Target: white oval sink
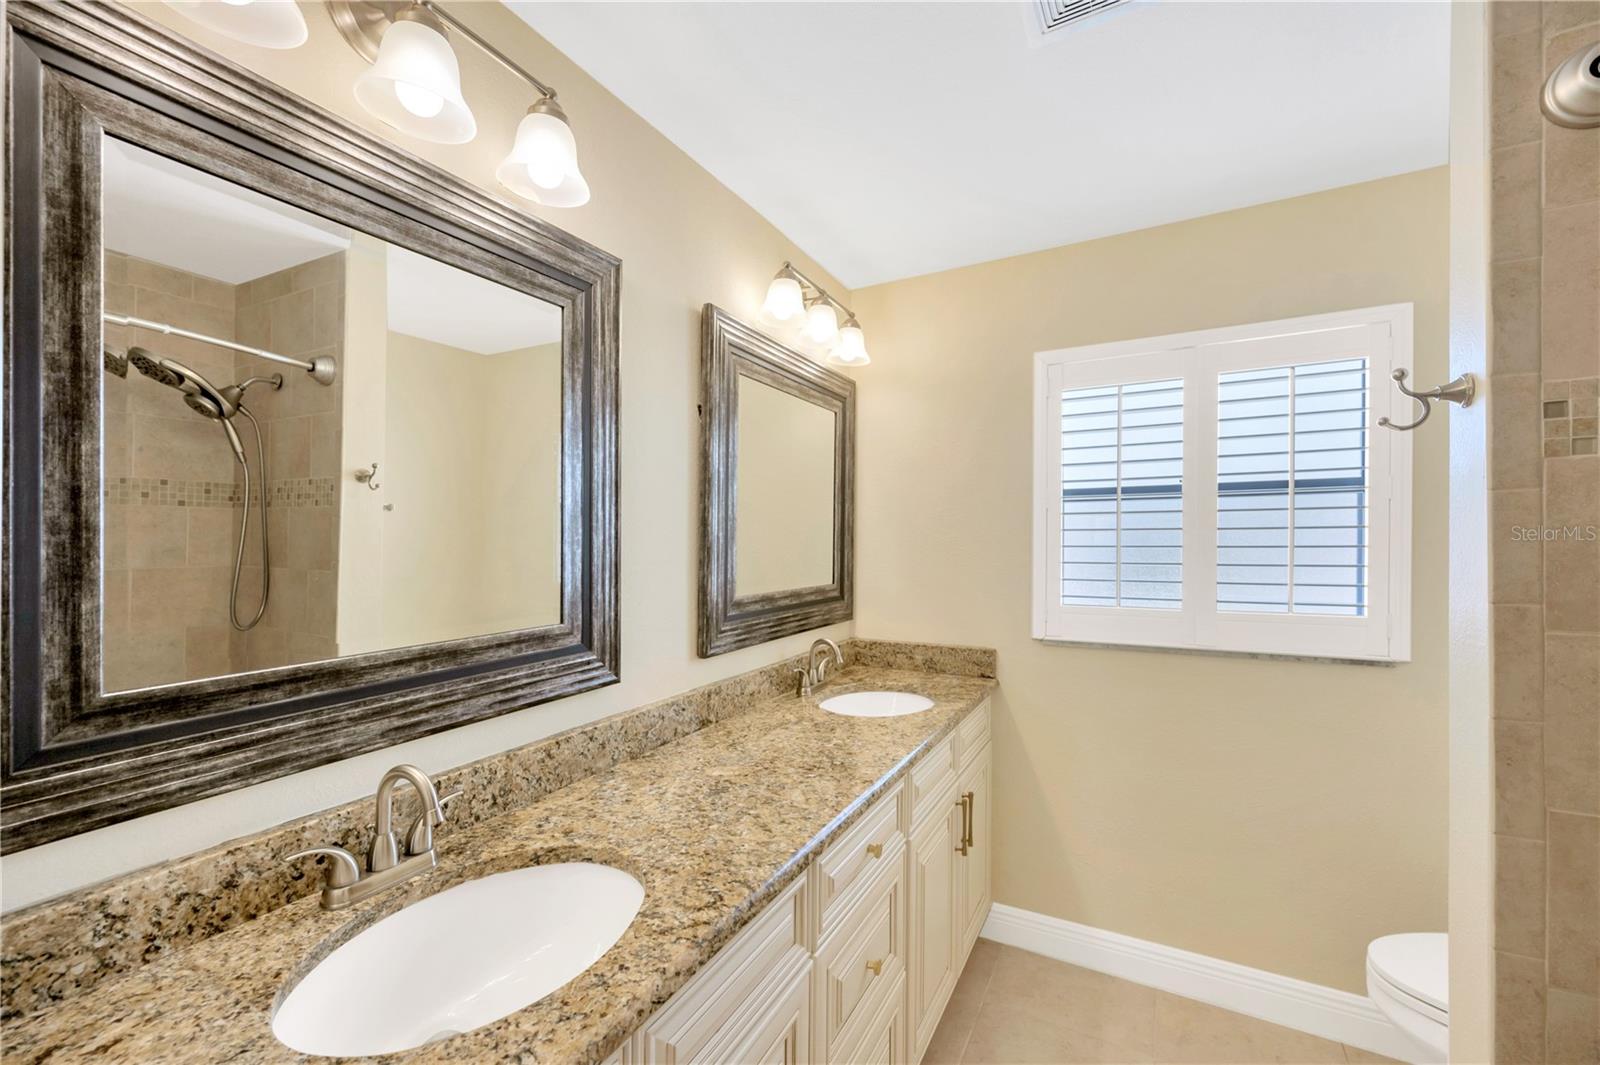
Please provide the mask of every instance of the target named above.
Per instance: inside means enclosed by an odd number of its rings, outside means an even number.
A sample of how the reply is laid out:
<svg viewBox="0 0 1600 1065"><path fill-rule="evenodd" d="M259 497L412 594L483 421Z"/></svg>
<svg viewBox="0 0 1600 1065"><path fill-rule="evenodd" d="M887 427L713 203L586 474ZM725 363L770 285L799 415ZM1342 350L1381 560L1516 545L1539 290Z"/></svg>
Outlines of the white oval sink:
<svg viewBox="0 0 1600 1065"><path fill-rule="evenodd" d="M882 691L868 691L837 695L824 700L819 704L825 711L846 716L863 717L892 717L912 714L928 710L934 705L933 701L923 696L904 692Z"/></svg>
<svg viewBox="0 0 1600 1065"><path fill-rule="evenodd" d="M468 882L422 900L378 922L332 952L288 994L271 1022L274 1035L291 1049L311 1055L362 1056L402 1051L476 1028L538 1001L590 967L623 935L643 903L644 888L632 875L608 866L579 862L538 866L496 874Z"/></svg>

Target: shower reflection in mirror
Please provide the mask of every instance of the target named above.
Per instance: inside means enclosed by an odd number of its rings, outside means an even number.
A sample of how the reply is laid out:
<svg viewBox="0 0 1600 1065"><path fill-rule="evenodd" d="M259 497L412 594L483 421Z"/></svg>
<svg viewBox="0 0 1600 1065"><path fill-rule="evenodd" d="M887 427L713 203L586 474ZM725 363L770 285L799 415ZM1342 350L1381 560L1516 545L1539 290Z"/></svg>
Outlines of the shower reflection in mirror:
<svg viewBox="0 0 1600 1065"><path fill-rule="evenodd" d="M105 691L122 691L560 622L561 309L531 296L361 233L109 136L103 154L104 292L102 682ZM377 459L384 465L381 489L372 493L354 475Z"/></svg>

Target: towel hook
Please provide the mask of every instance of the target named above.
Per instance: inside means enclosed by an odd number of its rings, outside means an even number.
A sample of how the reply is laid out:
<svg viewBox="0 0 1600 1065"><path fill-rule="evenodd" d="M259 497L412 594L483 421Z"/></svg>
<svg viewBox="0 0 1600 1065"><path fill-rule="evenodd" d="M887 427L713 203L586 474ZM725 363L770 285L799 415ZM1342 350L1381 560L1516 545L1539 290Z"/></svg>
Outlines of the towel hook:
<svg viewBox="0 0 1600 1065"><path fill-rule="evenodd" d="M1409 389L1405 384L1408 373L1404 368L1394 370L1391 375L1401 393L1418 401L1421 406L1421 413L1414 422L1407 424L1395 424L1387 416L1377 419L1380 426L1400 431L1410 431L1422 425L1431 414L1433 401L1440 400L1458 404L1464 408L1472 405L1476 392L1476 379L1471 373L1463 374L1446 384L1420 392Z"/></svg>

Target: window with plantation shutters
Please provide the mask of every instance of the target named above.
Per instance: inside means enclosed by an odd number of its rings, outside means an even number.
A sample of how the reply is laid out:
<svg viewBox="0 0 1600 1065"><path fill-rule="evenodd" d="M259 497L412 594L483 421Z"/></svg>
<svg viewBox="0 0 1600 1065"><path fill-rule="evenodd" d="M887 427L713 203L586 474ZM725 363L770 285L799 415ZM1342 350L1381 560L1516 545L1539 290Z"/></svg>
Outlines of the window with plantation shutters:
<svg viewBox="0 0 1600 1065"><path fill-rule="evenodd" d="M1411 365L1411 308L1395 306L1042 353L1037 359L1035 592L1034 631L1038 639L1375 660L1409 659L1410 437L1377 426L1378 416L1406 413L1388 386L1392 368Z"/></svg>

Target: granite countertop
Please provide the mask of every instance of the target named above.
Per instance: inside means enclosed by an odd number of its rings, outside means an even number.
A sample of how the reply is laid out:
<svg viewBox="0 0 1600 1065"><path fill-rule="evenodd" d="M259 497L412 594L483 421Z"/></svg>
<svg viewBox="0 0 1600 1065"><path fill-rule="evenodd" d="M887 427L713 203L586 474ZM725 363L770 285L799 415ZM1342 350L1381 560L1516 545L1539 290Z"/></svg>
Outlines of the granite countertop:
<svg viewBox="0 0 1600 1065"><path fill-rule="evenodd" d="M557 791L520 810L461 829L446 825L435 836L441 865L430 873L345 911L323 912L314 897L299 900L5 1026L5 1062L283 1062L309 1060L275 1040L269 1020L284 991L339 944L411 902L471 879L528 865L589 859L628 870L645 885L644 904L626 934L595 965L553 994L505 1018L439 1043L373 1060L408 1062L598 1062L617 1047L913 762L981 702L996 683L990 679L850 665L809 700L781 696ZM819 710L820 699L849 690L912 690L936 701L932 710L895 719L847 718Z"/></svg>

